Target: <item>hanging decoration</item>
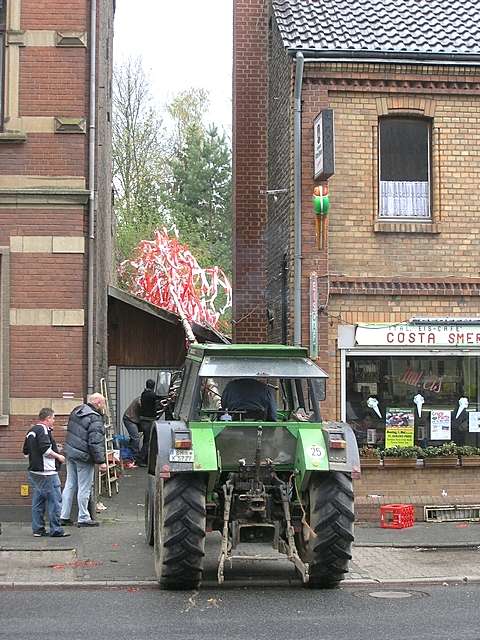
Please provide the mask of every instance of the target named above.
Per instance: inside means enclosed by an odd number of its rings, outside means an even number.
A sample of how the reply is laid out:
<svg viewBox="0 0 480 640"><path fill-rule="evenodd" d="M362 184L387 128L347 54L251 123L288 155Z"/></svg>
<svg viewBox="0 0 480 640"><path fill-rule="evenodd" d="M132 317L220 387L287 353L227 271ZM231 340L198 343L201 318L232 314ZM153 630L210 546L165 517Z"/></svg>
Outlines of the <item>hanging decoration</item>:
<svg viewBox="0 0 480 640"><path fill-rule="evenodd" d="M419 417L421 417L422 413L422 407L425 401L424 396L419 393L414 396L413 400L417 408L417 412Z"/></svg>
<svg viewBox="0 0 480 640"><path fill-rule="evenodd" d="M379 400L373 397L369 397L367 401L367 406L371 409L381 418L383 417L379 408Z"/></svg>
<svg viewBox="0 0 480 640"><path fill-rule="evenodd" d="M326 248L328 224L328 220L327 216L330 206L328 185L323 185L314 187L312 201L314 213L316 214L316 231L317 247L320 249Z"/></svg>
<svg viewBox="0 0 480 640"><path fill-rule="evenodd" d="M468 408L469 404L468 398L466 397L460 397L458 401L458 407L455 418L458 419L462 412Z"/></svg>
<svg viewBox="0 0 480 640"><path fill-rule="evenodd" d="M221 315L231 306L232 298L231 284L225 274L218 266L202 268L188 247L180 243L177 237L171 237L165 228L154 233L154 240L142 240L136 248L133 259L124 261L119 268L120 276L125 279L131 293L159 307L181 315L183 311L188 320L215 328L218 324Z"/></svg>

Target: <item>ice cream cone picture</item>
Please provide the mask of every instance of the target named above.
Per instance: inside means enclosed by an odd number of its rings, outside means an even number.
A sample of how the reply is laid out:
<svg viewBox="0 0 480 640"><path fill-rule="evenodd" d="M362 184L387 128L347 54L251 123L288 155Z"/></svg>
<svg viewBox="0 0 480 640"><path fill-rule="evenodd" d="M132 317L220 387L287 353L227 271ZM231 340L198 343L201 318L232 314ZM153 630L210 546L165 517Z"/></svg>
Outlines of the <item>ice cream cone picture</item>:
<svg viewBox="0 0 480 640"><path fill-rule="evenodd" d="M372 397L369 397L367 401L367 406L374 411L382 419L382 415L379 408L379 403L377 399Z"/></svg>
<svg viewBox="0 0 480 640"><path fill-rule="evenodd" d="M466 410L469 404L468 398L464 397L461 397L458 402L458 407L457 412L455 418L458 419L458 418L464 410Z"/></svg>
<svg viewBox="0 0 480 640"><path fill-rule="evenodd" d="M417 408L417 412L419 417L421 417L422 411L422 407L425 401L424 397L419 393L414 396L413 400Z"/></svg>

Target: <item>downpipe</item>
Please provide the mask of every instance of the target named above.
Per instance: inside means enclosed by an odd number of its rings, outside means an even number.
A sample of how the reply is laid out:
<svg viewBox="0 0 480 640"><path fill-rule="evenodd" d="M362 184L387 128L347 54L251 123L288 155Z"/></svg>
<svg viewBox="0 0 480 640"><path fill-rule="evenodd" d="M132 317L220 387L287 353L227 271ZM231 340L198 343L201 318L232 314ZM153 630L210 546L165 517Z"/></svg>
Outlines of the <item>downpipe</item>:
<svg viewBox="0 0 480 640"><path fill-rule="evenodd" d="M89 191L88 214L88 267L87 290L87 389L89 394L94 393L94 269L95 261L94 257L95 239L95 209L96 205L95 188L95 171L96 115L95 111L96 103L96 54L97 0L91 0L90 9L90 67L89 88L90 92L89 99L89 140L88 163L88 187Z"/></svg>
<svg viewBox="0 0 480 640"><path fill-rule="evenodd" d="M301 100L303 77L304 61L304 57L301 52L297 52L296 57L295 83L294 104L294 233L295 237L294 248L294 345L301 346L302 309L301 308L302 254L302 234L301 229L302 217L301 213L302 195L301 146L301 121L302 109Z"/></svg>

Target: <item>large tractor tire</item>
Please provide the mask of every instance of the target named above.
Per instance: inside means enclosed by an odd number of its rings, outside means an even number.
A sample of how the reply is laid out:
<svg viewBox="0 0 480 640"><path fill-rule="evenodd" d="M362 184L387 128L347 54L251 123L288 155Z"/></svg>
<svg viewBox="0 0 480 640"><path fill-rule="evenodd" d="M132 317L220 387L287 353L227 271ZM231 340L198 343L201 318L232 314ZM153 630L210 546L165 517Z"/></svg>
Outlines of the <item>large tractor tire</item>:
<svg viewBox="0 0 480 640"><path fill-rule="evenodd" d="M148 488L147 489L145 496L144 512L145 522L145 540L150 546L154 546L154 502L153 497L150 492Z"/></svg>
<svg viewBox="0 0 480 640"><path fill-rule="evenodd" d="M154 542L155 570L160 587L164 589L181 590L197 589L201 582L205 549L206 509L206 486L204 478L196 474L180 474L164 480L156 476L154 516L155 523Z"/></svg>
<svg viewBox="0 0 480 640"><path fill-rule="evenodd" d="M354 497L351 476L340 472L330 472L328 473L314 473L307 491L302 495L302 500L310 528L303 525L301 532L297 534L297 547L302 560L309 563L309 581L306 586L312 588L336 588L347 572L351 554L351 549L354 538L353 532L354 522Z"/></svg>

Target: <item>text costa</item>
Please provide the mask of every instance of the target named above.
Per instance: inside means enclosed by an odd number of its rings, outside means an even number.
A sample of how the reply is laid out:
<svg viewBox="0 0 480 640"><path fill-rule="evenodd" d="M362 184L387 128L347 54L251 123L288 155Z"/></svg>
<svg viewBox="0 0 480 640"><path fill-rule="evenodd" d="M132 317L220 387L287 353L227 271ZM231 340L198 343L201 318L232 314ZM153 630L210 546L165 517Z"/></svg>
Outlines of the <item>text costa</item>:
<svg viewBox="0 0 480 640"><path fill-rule="evenodd" d="M435 345L437 342L438 334L423 332L418 333L410 332L388 332L386 338L388 344L408 344ZM456 333L458 332L450 332L447 337L447 343L451 345L480 345L480 333L470 332Z"/></svg>

